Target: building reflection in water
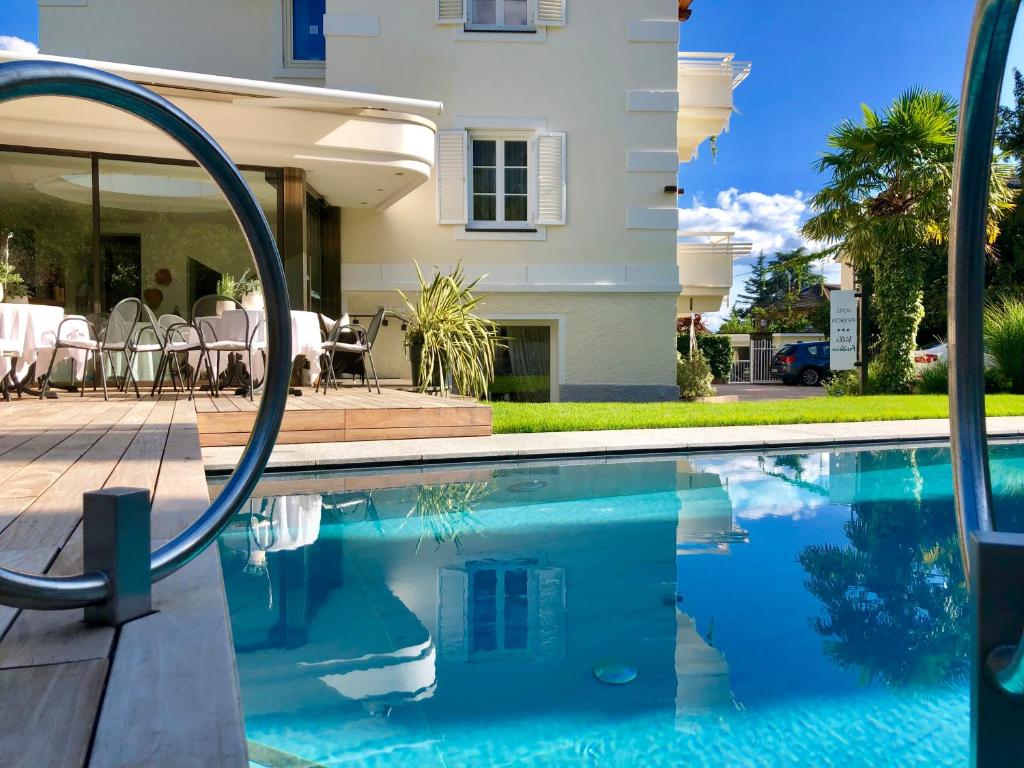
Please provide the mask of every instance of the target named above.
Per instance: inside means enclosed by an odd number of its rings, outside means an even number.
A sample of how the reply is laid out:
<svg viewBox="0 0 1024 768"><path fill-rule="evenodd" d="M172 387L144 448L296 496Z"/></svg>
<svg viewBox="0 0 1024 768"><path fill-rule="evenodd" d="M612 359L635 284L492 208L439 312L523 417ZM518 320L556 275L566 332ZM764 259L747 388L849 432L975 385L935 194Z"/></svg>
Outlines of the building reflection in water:
<svg viewBox="0 0 1024 768"><path fill-rule="evenodd" d="M325 476L308 480L317 493L272 495L276 482L270 478L221 540L246 718L330 718L347 721L346 738L370 752L395 738L427 738L409 725L412 710L439 732L462 720L573 710L603 714L646 712L667 718L665 726L683 729L692 717L735 710L727 661L685 612L676 566L677 557L725 556L750 538L735 520L727 487L717 473L700 469L687 460L610 461L600 472L585 464L532 465L516 468L453 469L363 477ZM593 678L593 668L605 659L637 667L636 682L610 692ZM379 724L362 730L352 724L367 718ZM581 696L581 683L594 686L593 696ZM397 726L381 728L381 717Z"/></svg>

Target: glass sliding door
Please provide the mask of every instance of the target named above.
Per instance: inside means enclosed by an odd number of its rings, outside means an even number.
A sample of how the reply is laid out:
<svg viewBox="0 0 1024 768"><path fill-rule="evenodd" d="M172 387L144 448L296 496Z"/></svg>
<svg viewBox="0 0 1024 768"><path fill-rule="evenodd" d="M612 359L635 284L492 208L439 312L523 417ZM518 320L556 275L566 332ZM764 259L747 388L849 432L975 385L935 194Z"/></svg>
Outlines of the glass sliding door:
<svg viewBox="0 0 1024 768"><path fill-rule="evenodd" d="M93 311L93 227L91 161L88 157L35 153L0 151L0 254L8 246L11 262L25 281L31 302L63 307L68 313L85 313Z"/></svg>
<svg viewBox="0 0 1024 768"><path fill-rule="evenodd" d="M154 162L100 159L98 178L100 209L100 233L105 311L109 311L115 301L130 294L141 298L156 315L171 313L188 317L193 303L203 295L213 293L222 274L237 276L255 271L247 243L231 211L216 185L201 168ZM262 206L272 227L276 229L277 189L262 171L243 171Z"/></svg>

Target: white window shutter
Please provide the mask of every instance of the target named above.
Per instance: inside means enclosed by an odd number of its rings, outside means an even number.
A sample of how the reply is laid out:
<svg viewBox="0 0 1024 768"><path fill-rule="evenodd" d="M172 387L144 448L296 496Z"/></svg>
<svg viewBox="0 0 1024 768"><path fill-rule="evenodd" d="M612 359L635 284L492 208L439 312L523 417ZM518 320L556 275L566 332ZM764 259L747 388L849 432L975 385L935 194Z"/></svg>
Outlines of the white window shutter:
<svg viewBox="0 0 1024 768"><path fill-rule="evenodd" d="M440 24L462 24L466 22L466 4L469 0L435 0L435 14L436 22Z"/></svg>
<svg viewBox="0 0 1024 768"><path fill-rule="evenodd" d="M566 26L566 8L567 0L535 0L536 4L536 18L535 23L539 26Z"/></svg>
<svg viewBox="0 0 1024 768"><path fill-rule="evenodd" d="M566 598L565 600L565 577L564 570L560 568L538 568L530 573L536 585L537 604L536 639L536 656L542 659L555 659L564 657Z"/></svg>
<svg viewBox="0 0 1024 768"><path fill-rule="evenodd" d="M437 183L438 211L438 223L443 224L466 224L468 220L467 201L467 132L463 130L450 130L438 132Z"/></svg>
<svg viewBox="0 0 1024 768"><path fill-rule="evenodd" d="M541 225L564 225L566 221L566 133L547 133L538 135L536 142L536 161L537 215L536 224Z"/></svg>
<svg viewBox="0 0 1024 768"><path fill-rule="evenodd" d="M467 628L468 573L464 570L453 568L443 568L438 571L438 643L441 657L445 659L463 661L468 659Z"/></svg>

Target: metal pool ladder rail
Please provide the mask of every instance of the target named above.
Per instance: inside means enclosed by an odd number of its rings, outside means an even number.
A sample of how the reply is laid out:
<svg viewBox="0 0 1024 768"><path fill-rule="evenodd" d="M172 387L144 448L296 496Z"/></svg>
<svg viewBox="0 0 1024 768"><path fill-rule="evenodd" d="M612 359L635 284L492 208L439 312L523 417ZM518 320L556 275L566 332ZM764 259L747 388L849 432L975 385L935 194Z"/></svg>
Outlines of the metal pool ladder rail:
<svg viewBox="0 0 1024 768"><path fill-rule="evenodd" d="M251 438L231 478L208 509L175 538L150 554L148 492L135 489L112 489L84 495L83 538L86 574L67 577L42 576L0 568L0 604L29 609L61 609L86 608L86 620L119 625L149 611L151 584L169 576L201 553L214 539L251 494L270 455L283 417L291 368L291 340L287 286L277 246L261 207L230 158L198 124L168 100L133 82L99 70L73 64L37 59L0 64L0 103L35 96L59 96L83 99L120 109L153 125L178 142L212 176L236 216L251 250L266 299L268 354L265 388Z"/></svg>
<svg viewBox="0 0 1024 768"><path fill-rule="evenodd" d="M1024 764L1024 535L999 532L993 510L985 431L983 321L986 224L994 135L999 96L1010 43L1021 0L978 0L970 39L961 102L952 197L949 272L950 417L952 459L958 531L971 600L973 634L971 684L971 764L980 768L1002 768Z"/></svg>

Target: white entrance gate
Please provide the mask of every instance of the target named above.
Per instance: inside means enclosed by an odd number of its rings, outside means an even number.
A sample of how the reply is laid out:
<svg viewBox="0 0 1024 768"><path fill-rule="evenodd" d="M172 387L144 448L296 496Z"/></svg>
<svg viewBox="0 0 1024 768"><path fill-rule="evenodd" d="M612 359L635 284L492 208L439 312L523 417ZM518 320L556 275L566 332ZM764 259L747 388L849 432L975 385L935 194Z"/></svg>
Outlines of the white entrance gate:
<svg viewBox="0 0 1024 768"><path fill-rule="evenodd" d="M751 339L751 383L770 383L779 381L779 377L773 377L770 371L772 359L776 351L772 344L772 339Z"/></svg>

